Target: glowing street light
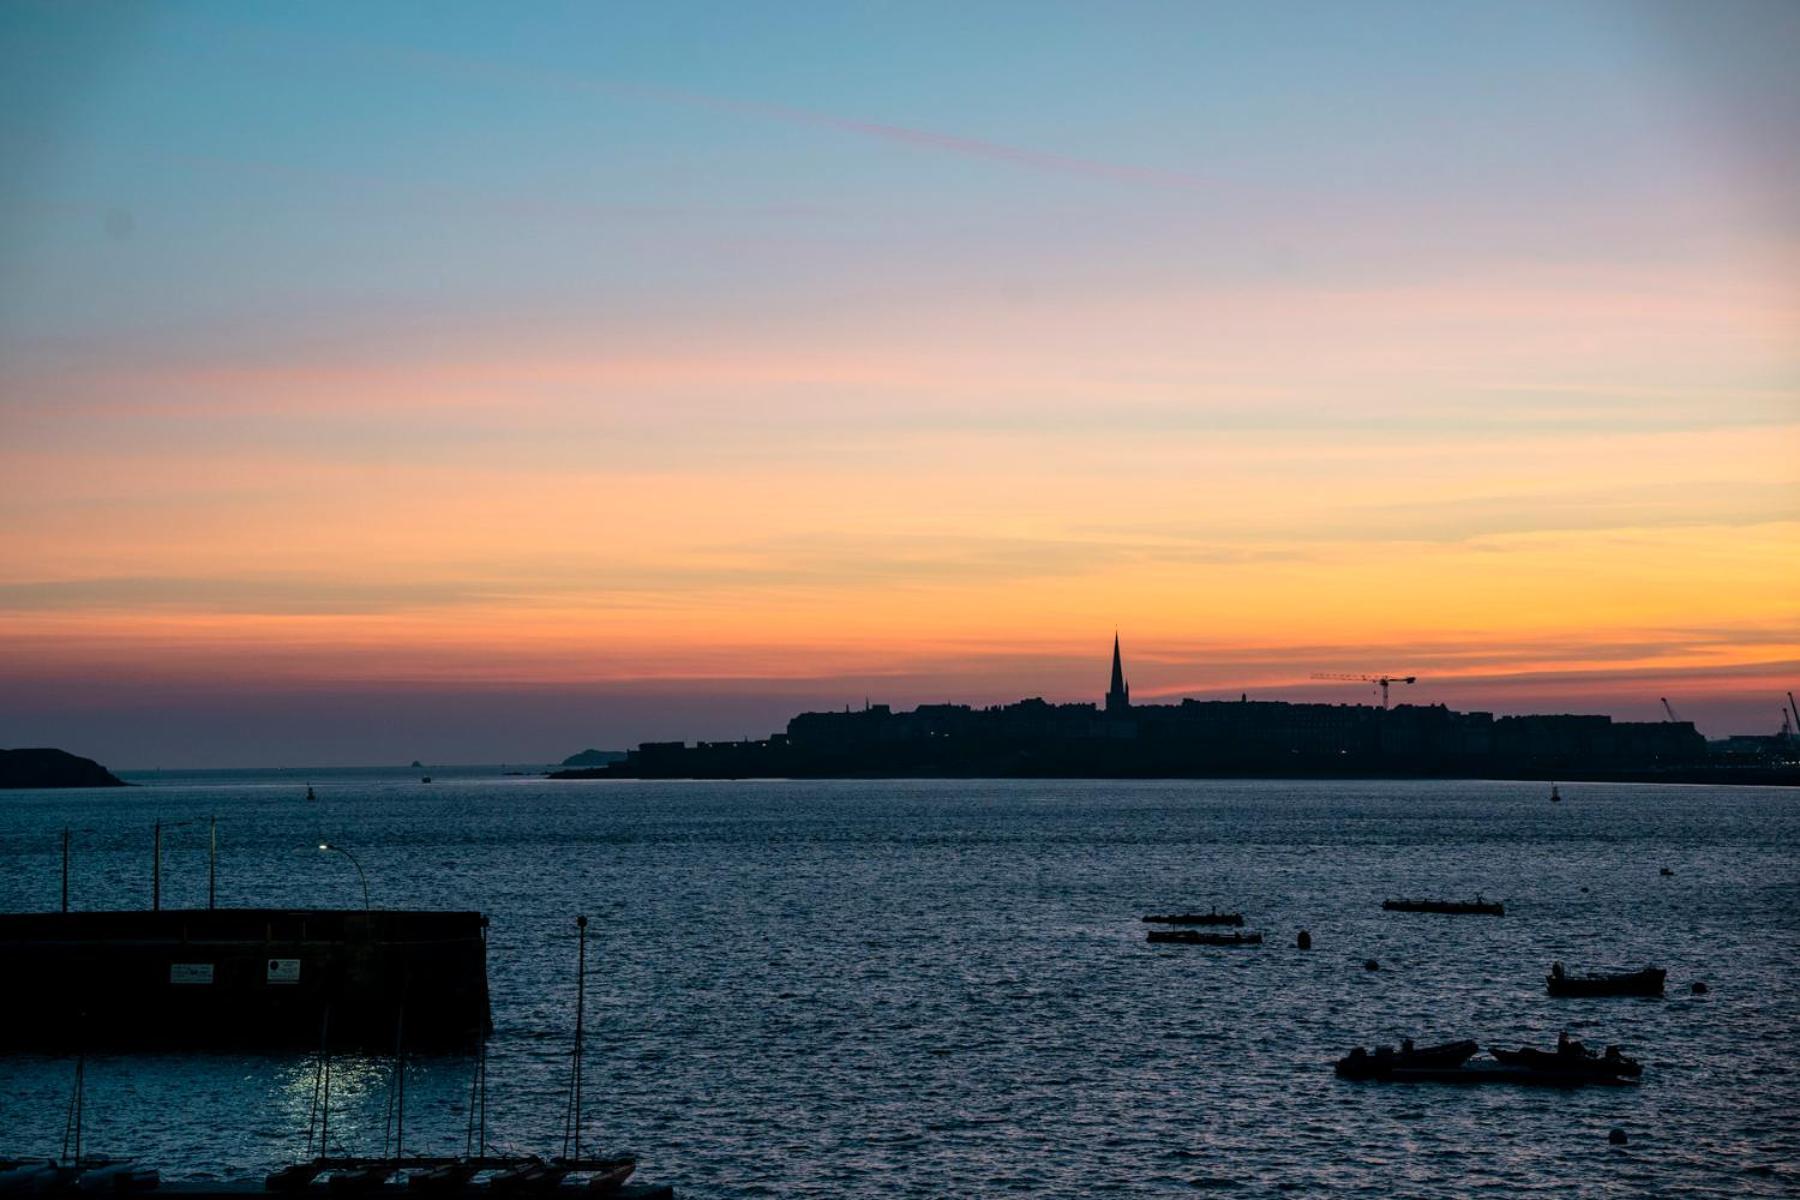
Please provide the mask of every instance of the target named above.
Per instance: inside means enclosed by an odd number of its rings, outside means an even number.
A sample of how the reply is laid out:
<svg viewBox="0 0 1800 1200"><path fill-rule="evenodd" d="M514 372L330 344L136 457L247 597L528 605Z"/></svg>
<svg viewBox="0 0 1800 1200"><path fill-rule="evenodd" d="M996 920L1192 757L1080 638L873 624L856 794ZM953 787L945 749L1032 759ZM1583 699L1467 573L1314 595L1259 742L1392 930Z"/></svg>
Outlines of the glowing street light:
<svg viewBox="0 0 1800 1200"><path fill-rule="evenodd" d="M356 858L344 847L326 842L320 842L319 847L320 851L334 852L344 855L356 869L363 888L366 912L371 908L367 881L365 873Z"/></svg>

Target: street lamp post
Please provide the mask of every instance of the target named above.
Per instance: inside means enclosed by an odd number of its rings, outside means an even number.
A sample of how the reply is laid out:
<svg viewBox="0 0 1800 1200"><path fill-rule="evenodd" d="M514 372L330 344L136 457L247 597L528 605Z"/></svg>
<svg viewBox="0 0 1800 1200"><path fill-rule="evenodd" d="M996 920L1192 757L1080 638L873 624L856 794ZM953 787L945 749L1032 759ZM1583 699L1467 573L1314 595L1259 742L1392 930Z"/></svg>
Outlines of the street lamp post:
<svg viewBox="0 0 1800 1200"><path fill-rule="evenodd" d="M159 819L154 823L153 848L152 911L160 911L162 842L164 828L174 828L195 824L200 819L196 817L170 822L166 822ZM208 889L208 909L216 906L216 815L210 817ZM67 839L65 834L65 903L66 907Z"/></svg>
<svg viewBox="0 0 1800 1200"><path fill-rule="evenodd" d="M363 869L357 859L344 847L326 842L321 842L318 847L322 851L335 852L344 855L354 866L361 882L365 903L365 912L371 909L367 880Z"/></svg>

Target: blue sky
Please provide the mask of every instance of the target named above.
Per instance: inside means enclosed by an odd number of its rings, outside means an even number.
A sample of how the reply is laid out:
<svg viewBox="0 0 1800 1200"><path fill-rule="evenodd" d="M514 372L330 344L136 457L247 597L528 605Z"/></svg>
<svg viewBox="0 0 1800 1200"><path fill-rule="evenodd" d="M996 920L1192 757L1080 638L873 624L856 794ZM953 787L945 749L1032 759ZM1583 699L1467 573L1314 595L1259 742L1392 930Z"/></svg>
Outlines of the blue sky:
<svg viewBox="0 0 1800 1200"><path fill-rule="evenodd" d="M1576 706L1653 717L1656 695L1687 688L1702 725L1767 724L1767 694L1800 663L1800 151L1800 5L1737 3L532 5L8 4L0 19L0 680L64 700L0 712L34 739L79 743L98 726L69 698L109 674L133 681L98 746L179 692L192 763L217 755L198 696L264 698L273 742L311 705L420 694L491 716L483 689L603 689L594 741L743 734L741 713L850 699L1086 697L1090 640L1125 626L1145 692L1305 691L1311 669L1418 671L1458 706ZM535 725L522 721L479 756L523 759ZM351 734L319 715L308 754Z"/></svg>

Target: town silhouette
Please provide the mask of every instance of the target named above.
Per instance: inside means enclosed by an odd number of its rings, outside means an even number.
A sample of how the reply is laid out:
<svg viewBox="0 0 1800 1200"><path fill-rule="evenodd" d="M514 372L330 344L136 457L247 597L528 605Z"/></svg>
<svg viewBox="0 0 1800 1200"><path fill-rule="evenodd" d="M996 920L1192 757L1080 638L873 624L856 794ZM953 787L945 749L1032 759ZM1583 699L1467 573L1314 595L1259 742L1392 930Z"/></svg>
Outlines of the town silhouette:
<svg viewBox="0 0 1800 1200"><path fill-rule="evenodd" d="M1599 779L1715 779L1734 770L1709 761L1706 739L1688 721L1622 722L1605 715L1556 714L1499 716L1485 711L1458 712L1443 705L1376 705L1240 699L1133 704L1120 643L1115 634L1108 689L1099 703L1054 703L1035 697L989 708L942 702L899 712L886 704L795 715L783 731L758 740L644 743L617 761L556 772L558 778L932 777L1170 777L1223 775L1560 777Z"/></svg>

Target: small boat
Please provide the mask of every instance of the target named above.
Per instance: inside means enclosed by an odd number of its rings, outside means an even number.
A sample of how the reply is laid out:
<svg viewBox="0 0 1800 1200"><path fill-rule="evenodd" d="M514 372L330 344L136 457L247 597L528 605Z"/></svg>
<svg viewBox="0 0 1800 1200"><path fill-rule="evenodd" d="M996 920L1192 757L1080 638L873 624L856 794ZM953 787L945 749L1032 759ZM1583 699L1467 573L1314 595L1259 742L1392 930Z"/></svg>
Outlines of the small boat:
<svg viewBox="0 0 1800 1200"><path fill-rule="evenodd" d="M1344 1078L1378 1078L1399 1070L1440 1069L1459 1067L1479 1051L1479 1044L1473 1040L1462 1040L1425 1047L1414 1047L1407 1043L1397 1052L1390 1046L1378 1046L1372 1055L1359 1045L1347 1056L1338 1060L1335 1073Z"/></svg>
<svg viewBox="0 0 1800 1200"><path fill-rule="evenodd" d="M1260 945L1264 939L1260 932L1242 933L1209 933L1196 930L1153 930L1146 933L1146 941L1153 943L1170 943L1218 946Z"/></svg>
<svg viewBox="0 0 1800 1200"><path fill-rule="evenodd" d="M428 1193L461 1193L483 1168L479 1162L463 1159L415 1172L407 1178L407 1185L410 1190Z"/></svg>
<svg viewBox="0 0 1800 1200"><path fill-rule="evenodd" d="M33 1195L49 1191L60 1186L64 1178L55 1163L49 1160L7 1164L0 1171L0 1195Z"/></svg>
<svg viewBox="0 0 1800 1200"><path fill-rule="evenodd" d="M120 1195L153 1190L160 1185L160 1174L156 1169L141 1167L129 1161L99 1163L83 1167L74 1182L77 1192L89 1194Z"/></svg>
<svg viewBox="0 0 1800 1200"><path fill-rule="evenodd" d="M1588 1086L1629 1086L1634 1080L1609 1075L1543 1071L1522 1066L1506 1064L1489 1059L1479 1059L1455 1065L1395 1068L1385 1073L1370 1075L1340 1075L1344 1078L1373 1083L1425 1083L1461 1085L1506 1084L1521 1086L1572 1088Z"/></svg>
<svg viewBox="0 0 1800 1200"><path fill-rule="evenodd" d="M393 1157L312 1157L268 1175L263 1189L269 1197L374 1200L410 1195L420 1200L547 1200L585 1195L611 1200L673 1200L670 1186L629 1183L639 1162L632 1156L601 1158L581 1155L578 1137L562 1157L478 1154L486 1145L486 1054L477 1051L475 1076L471 1082L468 1148L462 1157L419 1157L400 1154L405 1101L397 1028L395 1090L390 1100L396 1135ZM584 1028L587 917L577 917L575 1073L565 1119L576 1132L581 1128L580 1077ZM329 1145L330 1078L322 1031L322 1045L314 1083L317 1145ZM227 1200L254 1191L200 1185L198 1191L177 1190L194 1200ZM312 1156L316 1127L309 1121L307 1153Z"/></svg>
<svg viewBox="0 0 1800 1200"><path fill-rule="evenodd" d="M312 1184L325 1170L323 1162L293 1162L282 1168L270 1172L263 1182L264 1191L301 1191Z"/></svg>
<svg viewBox="0 0 1800 1200"><path fill-rule="evenodd" d="M1417 913L1504 915L1504 903L1486 901L1478 895L1473 901L1458 901L1435 899L1388 899L1383 901L1382 908L1387 911Z"/></svg>
<svg viewBox="0 0 1800 1200"><path fill-rule="evenodd" d="M392 1164L378 1163L333 1170L327 1177L327 1187L334 1194L356 1194L381 1188L394 1172Z"/></svg>
<svg viewBox="0 0 1800 1200"><path fill-rule="evenodd" d="M1226 913L1215 910L1204 913L1190 913L1155 915L1146 915L1140 919L1146 923L1199 926L1236 926L1241 927L1244 923L1243 914L1234 912Z"/></svg>
<svg viewBox="0 0 1800 1200"><path fill-rule="evenodd" d="M491 1194L520 1193L532 1193L557 1188L571 1171L569 1167L534 1159L497 1172L489 1178L488 1188Z"/></svg>
<svg viewBox="0 0 1800 1200"><path fill-rule="evenodd" d="M605 1160L584 1160L572 1164L577 1171L591 1172L584 1185L587 1191L593 1194L606 1195L618 1193L635 1170L638 1161L630 1156Z"/></svg>
<svg viewBox="0 0 1800 1200"><path fill-rule="evenodd" d="M1560 1038L1557 1051L1546 1051L1524 1046L1514 1052L1490 1047L1490 1054L1503 1065L1519 1067L1547 1074L1609 1079L1638 1078L1643 1071L1640 1063L1623 1055L1619 1046L1610 1044L1603 1055L1588 1050L1578 1042Z"/></svg>
<svg viewBox="0 0 1800 1200"><path fill-rule="evenodd" d="M1650 966L1634 971L1591 973L1579 976L1569 975L1558 961L1545 978L1549 995L1563 997L1638 996L1645 997L1662 997L1665 991L1666 970Z"/></svg>
<svg viewBox="0 0 1800 1200"><path fill-rule="evenodd" d="M431 783L432 779L430 775L426 775L421 777L421 782L427 784Z"/></svg>
<svg viewBox="0 0 1800 1200"><path fill-rule="evenodd" d="M1562 799L1557 785L1553 782L1550 798L1550 803L1560 803Z"/></svg>

